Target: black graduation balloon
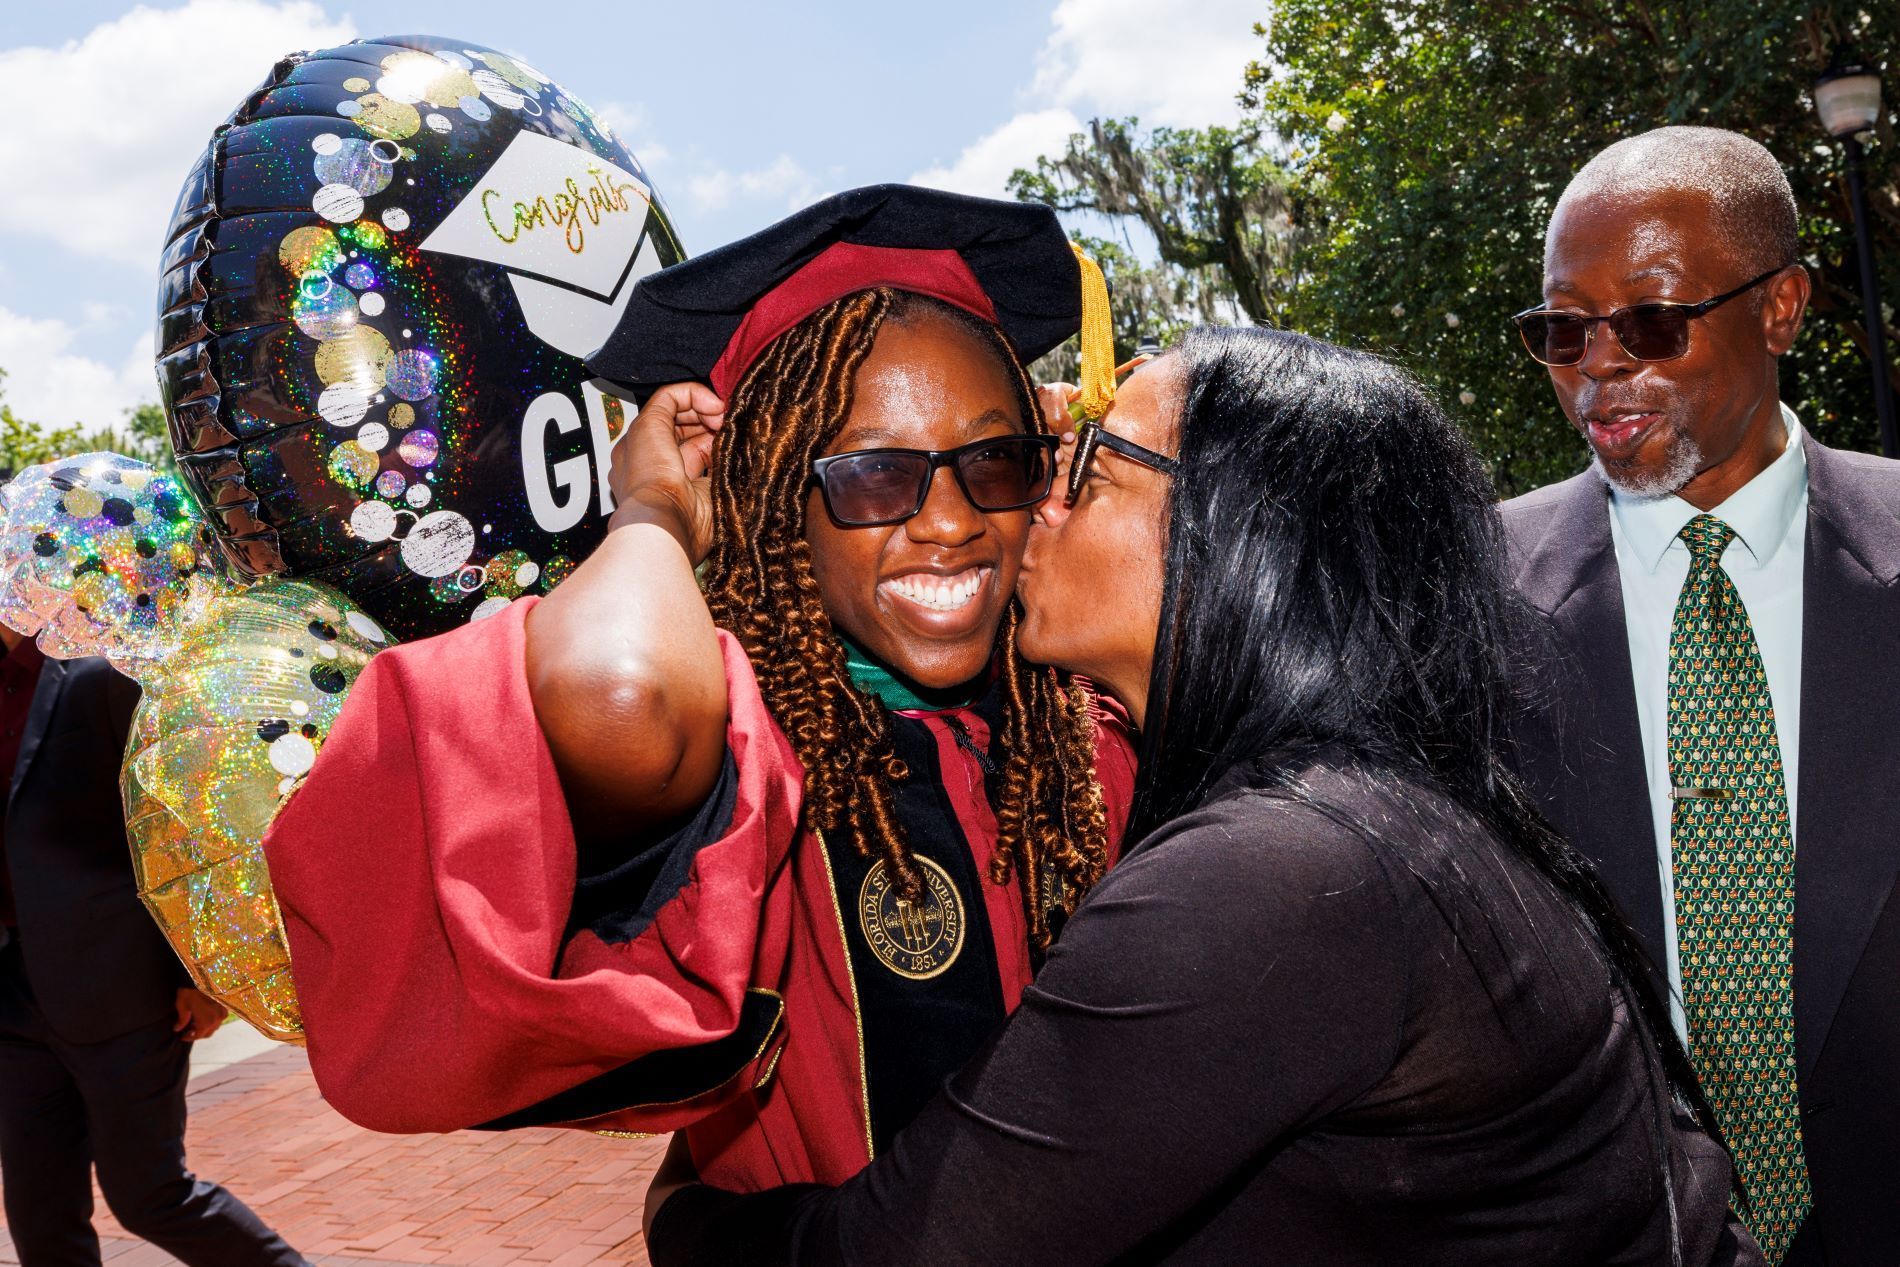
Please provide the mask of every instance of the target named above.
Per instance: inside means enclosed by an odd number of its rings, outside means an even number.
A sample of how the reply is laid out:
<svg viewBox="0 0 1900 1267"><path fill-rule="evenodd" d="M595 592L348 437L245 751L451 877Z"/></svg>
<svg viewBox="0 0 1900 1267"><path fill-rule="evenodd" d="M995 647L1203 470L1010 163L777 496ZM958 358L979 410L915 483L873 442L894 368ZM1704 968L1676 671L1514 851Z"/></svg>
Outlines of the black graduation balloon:
<svg viewBox="0 0 1900 1267"><path fill-rule="evenodd" d="M608 450L625 422L620 403L588 386L582 359L604 341L639 277L683 258L676 234L641 164L589 108L520 60L460 41L403 35L286 57L216 132L182 188L161 265L158 374L183 479L214 525L230 569L244 577L288 575L334 584L403 638L436 632L558 582L602 537L609 508Z"/></svg>

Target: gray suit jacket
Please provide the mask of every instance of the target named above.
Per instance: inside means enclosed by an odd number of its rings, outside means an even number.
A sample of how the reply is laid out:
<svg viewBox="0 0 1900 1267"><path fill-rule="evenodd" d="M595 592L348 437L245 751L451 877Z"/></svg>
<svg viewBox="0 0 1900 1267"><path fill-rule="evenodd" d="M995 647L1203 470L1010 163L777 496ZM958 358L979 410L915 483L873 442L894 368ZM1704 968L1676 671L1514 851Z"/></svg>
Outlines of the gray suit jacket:
<svg viewBox="0 0 1900 1267"><path fill-rule="evenodd" d="M1830 1267L1893 1267L1900 1228L1900 584L1900 462L1826 448L1807 439L1810 491L1804 572L1794 976L1798 1077L1819 1244ZM1503 505L1517 585L1548 621L1553 645L1541 649L1540 701L1518 740L1524 771L1551 820L1592 860L1657 965L1664 960L1663 906L1618 569L1611 537L1607 486L1595 469Z"/></svg>

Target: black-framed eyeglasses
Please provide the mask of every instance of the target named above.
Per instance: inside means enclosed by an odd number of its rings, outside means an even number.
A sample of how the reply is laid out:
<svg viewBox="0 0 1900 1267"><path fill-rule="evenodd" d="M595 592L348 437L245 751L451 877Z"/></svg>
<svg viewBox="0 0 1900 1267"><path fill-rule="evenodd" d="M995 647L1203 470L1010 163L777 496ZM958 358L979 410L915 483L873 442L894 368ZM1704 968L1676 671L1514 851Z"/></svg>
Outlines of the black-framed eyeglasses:
<svg viewBox="0 0 1900 1267"><path fill-rule="evenodd" d="M1160 472L1172 476L1178 471L1178 461L1108 431L1098 422L1083 423L1077 430L1075 448L1069 470L1064 503L1064 507L1073 507L1079 497L1099 450L1107 449Z"/></svg>
<svg viewBox="0 0 1900 1267"><path fill-rule="evenodd" d="M1674 360L1688 352L1690 322L1784 271L1787 265L1770 270L1729 291L1695 304L1664 302L1628 306L1604 315L1593 316L1534 308L1512 317L1532 358L1547 366L1571 366L1582 363L1597 323L1607 323L1627 353L1636 360L1648 362Z"/></svg>
<svg viewBox="0 0 1900 1267"><path fill-rule="evenodd" d="M979 512L992 513L1024 509L1041 503L1052 489L1057 438L1051 435L1013 434L982 439L949 451L884 448L861 450L813 460L812 471L832 518L843 526L877 526L907 521L923 509L936 468L950 466L966 498Z"/></svg>

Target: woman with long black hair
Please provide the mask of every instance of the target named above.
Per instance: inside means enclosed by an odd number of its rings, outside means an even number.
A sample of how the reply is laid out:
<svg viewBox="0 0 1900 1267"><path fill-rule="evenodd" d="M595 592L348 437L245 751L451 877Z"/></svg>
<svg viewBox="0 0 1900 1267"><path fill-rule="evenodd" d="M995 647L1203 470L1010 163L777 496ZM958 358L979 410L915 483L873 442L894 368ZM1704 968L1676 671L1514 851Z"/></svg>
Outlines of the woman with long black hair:
<svg viewBox="0 0 1900 1267"><path fill-rule="evenodd" d="M1409 377L1377 358L1280 331L1204 329L1129 380L1104 429L1085 428L1068 484L1033 528L1022 580L1024 653L1084 674L1128 705L1142 733L1133 848L1082 904L1010 1023L870 1168L839 1189L791 1188L750 1196L658 1184L651 1248L656 1262L1048 1263L1145 1262L1388 1264L1760 1263L1760 1252L1728 1210L1731 1171L1665 1010L1648 993L1633 940L1586 863L1538 817L1509 765L1513 651L1524 627L1506 579L1493 493L1474 450Z"/></svg>

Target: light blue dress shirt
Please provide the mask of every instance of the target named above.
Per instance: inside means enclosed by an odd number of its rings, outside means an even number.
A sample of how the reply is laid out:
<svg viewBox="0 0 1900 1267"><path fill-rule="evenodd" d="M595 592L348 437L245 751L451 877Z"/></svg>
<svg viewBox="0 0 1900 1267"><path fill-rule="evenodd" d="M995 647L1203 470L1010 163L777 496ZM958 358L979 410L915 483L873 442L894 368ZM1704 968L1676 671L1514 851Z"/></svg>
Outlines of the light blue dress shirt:
<svg viewBox="0 0 1900 1267"><path fill-rule="evenodd" d="M1781 406L1789 442L1780 457L1710 513L1737 532L1721 560L1749 616L1766 672L1783 762L1791 832L1796 824L1801 676L1803 579L1808 502L1808 475L1800 424L1791 409ZM1667 739L1669 650L1675 608L1690 565L1690 554L1677 535L1701 511L1677 496L1639 497L1611 490L1611 530L1620 577L1637 710L1655 830L1672 1017L1685 1039L1673 889L1670 780Z"/></svg>

